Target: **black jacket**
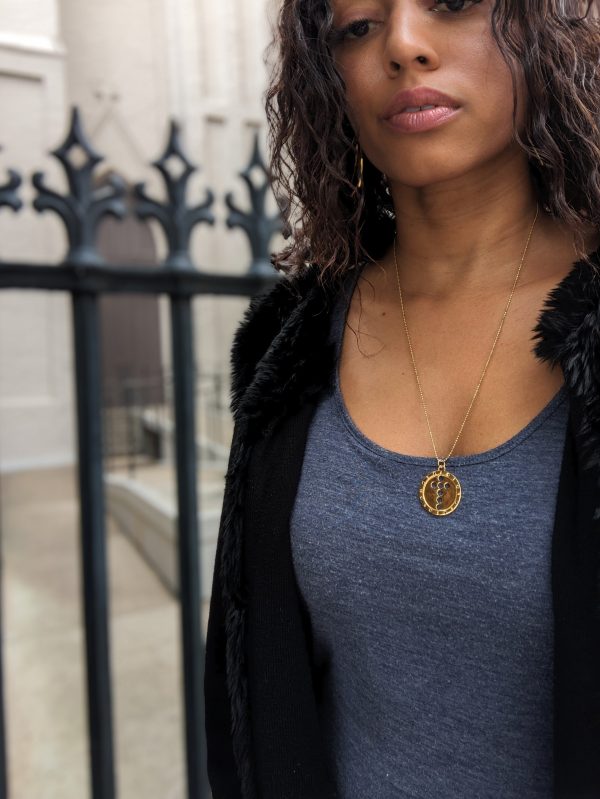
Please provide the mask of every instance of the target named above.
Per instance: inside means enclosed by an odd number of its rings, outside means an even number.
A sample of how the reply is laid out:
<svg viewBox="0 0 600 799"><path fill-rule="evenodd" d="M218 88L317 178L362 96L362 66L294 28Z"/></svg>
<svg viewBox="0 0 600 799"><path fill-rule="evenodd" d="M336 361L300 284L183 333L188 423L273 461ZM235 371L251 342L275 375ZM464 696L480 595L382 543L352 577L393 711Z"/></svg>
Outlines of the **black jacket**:
<svg viewBox="0 0 600 799"><path fill-rule="evenodd" d="M336 797L335 785L327 772L317 716L321 676L312 665L310 619L295 580L289 535L289 521L301 468L308 428L319 396L329 382L335 359L334 345L326 344L336 284L323 289L312 267L301 276L282 281L266 295L253 300L235 337L232 353L232 406L235 423L217 549L207 639L205 685L208 770L214 799L321 799ZM561 468L552 544L552 582L554 621L554 687L555 799L600 799L600 250L593 257L599 271L580 261L549 294L532 333L532 348L539 359L562 366L569 393L570 412Z"/></svg>

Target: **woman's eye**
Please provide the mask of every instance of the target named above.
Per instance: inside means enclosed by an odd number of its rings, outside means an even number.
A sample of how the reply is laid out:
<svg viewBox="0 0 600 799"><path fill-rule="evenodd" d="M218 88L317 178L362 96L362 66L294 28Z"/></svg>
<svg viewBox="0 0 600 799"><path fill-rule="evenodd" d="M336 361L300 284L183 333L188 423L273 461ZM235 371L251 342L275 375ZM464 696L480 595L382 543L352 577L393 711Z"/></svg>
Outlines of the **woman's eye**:
<svg viewBox="0 0 600 799"><path fill-rule="evenodd" d="M436 0L436 1L432 10L437 13L444 13L448 12L453 13L458 13L466 10L482 2L482 0Z"/></svg>
<svg viewBox="0 0 600 799"><path fill-rule="evenodd" d="M340 44L345 41L362 39L366 37L379 23L373 20L365 18L356 20L341 28L333 28L330 34L330 43L333 45ZM437 13L458 13L469 10L476 5L480 4L484 0L435 0L433 8L431 10Z"/></svg>
<svg viewBox="0 0 600 799"><path fill-rule="evenodd" d="M366 19L361 19L351 22L346 26L335 31L334 32L335 41L340 41L348 39L358 39L363 38L370 33L372 28L376 23L373 21Z"/></svg>

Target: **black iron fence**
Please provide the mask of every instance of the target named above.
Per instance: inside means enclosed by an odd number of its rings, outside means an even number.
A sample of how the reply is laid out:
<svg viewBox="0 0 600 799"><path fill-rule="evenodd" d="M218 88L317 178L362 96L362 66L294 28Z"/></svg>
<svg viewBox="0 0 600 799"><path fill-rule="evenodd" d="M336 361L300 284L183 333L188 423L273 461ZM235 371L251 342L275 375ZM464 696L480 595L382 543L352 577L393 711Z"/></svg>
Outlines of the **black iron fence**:
<svg viewBox="0 0 600 799"><path fill-rule="evenodd" d="M123 220L127 212L124 182L114 173L102 182L96 180L96 169L103 159L93 148L83 132L79 112L74 108L69 131L64 143L52 153L61 164L68 180L68 193L62 195L47 185L41 172L32 176L36 194L33 204L37 211L54 211L65 226L69 250L62 264L0 262L0 289L27 289L66 292L72 297L77 428L82 586L86 652L86 673L91 789L92 799L114 799L115 783L108 616L107 566L103 480L103 425L99 298L105 294L126 293L168 296L170 301L173 421L176 466L178 521L178 562L183 675L187 794L190 799L206 799L209 793L206 772L203 689L204 646L200 617L201 599L198 519L195 390L196 374L193 347L192 299L197 295L250 296L268 288L277 279L268 259L271 237L282 228L280 215L267 213L268 180L256 137L249 165L240 175L249 191L250 211L239 209L230 193L224 198L229 211L226 226L242 228L248 236L252 257L247 275L214 274L194 268L190 254L190 237L197 224L215 224L212 208L216 198L210 190L197 206L187 205L187 186L195 168L182 150L178 126L172 122L166 151L153 165L163 178L167 198L164 203L150 196L141 182L134 189L133 213L140 219L155 218L164 232L169 252L161 268L106 264L99 255L96 243L98 225L107 214ZM0 635L0 799L6 799L8 792L1 644ZM10 169L7 182L0 186L0 204L18 212L23 205L19 197L22 177ZM261 184L254 183L257 170L265 176Z"/></svg>

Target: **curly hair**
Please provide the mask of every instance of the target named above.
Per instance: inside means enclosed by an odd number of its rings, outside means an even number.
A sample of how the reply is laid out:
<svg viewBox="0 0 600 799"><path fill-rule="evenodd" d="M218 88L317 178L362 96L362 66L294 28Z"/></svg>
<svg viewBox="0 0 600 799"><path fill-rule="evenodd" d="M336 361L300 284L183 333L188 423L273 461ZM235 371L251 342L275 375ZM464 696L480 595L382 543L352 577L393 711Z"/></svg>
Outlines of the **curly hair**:
<svg viewBox="0 0 600 799"><path fill-rule="evenodd" d="M333 15L328 0L282 0L271 48L277 48L277 57L265 98L270 156L270 176L283 210L287 247L271 256L276 269L293 274L303 271L308 263L319 265L320 277L341 275L359 261L381 258L394 239L395 215L385 178L365 157L363 190L356 192L356 136L346 114L345 87L332 55ZM586 223L600 229L600 0L495 0L492 15L492 34L511 72L513 83L513 123L515 139L528 155L530 173L539 204L546 212L575 229ZM522 69L529 95L528 112L522 136L516 129L517 96L517 65ZM582 236L574 242L582 259L586 258Z"/></svg>

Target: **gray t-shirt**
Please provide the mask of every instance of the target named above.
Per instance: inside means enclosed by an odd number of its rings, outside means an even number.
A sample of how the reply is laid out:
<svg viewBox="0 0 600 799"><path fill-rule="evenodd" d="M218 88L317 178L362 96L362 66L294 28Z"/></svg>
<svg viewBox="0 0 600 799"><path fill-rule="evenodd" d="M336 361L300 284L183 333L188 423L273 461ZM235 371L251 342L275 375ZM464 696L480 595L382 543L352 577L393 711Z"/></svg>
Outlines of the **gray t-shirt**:
<svg viewBox="0 0 600 799"><path fill-rule="evenodd" d="M311 424L299 487L291 520L291 541L295 573L312 621L315 665L324 669L323 695L319 710L327 750L341 799L454 798L551 799L553 779L553 626L551 580L551 539L568 411L568 397L565 385L529 424L504 444L479 454L451 457L447 466L462 482L462 499L456 511L446 517L433 517L419 504L418 489L422 477L436 466L433 458L397 454L369 440L352 422L341 395L336 367L331 392L323 397ZM340 295L333 314L331 334L340 346L350 291Z"/></svg>

